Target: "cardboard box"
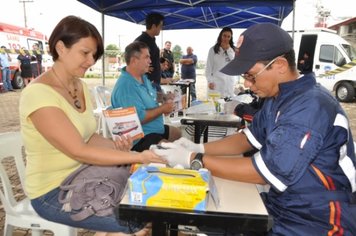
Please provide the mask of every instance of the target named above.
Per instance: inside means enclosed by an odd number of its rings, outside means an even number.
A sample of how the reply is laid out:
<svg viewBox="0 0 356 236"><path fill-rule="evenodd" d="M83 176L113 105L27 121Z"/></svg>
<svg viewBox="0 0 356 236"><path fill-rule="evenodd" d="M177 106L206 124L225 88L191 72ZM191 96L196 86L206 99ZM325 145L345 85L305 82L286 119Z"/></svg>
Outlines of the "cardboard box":
<svg viewBox="0 0 356 236"><path fill-rule="evenodd" d="M214 194L214 202L217 195L217 194L213 179L210 173L207 169L202 169L198 171L183 169L176 169L164 167L148 166L140 166L130 177L128 181L129 189L129 200L131 204L145 206L159 207L205 211L208 204L209 196L210 192Z"/></svg>

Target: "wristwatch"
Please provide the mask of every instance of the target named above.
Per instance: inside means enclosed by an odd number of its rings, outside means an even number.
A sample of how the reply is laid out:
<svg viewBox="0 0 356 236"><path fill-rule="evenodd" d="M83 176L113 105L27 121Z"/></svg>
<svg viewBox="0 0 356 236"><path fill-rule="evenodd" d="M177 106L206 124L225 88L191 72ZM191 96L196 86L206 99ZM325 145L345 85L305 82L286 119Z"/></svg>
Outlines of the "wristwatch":
<svg viewBox="0 0 356 236"><path fill-rule="evenodd" d="M204 154L202 153L197 153L193 160L192 160L190 165L192 170L198 170L202 168L204 168L203 162L203 158Z"/></svg>

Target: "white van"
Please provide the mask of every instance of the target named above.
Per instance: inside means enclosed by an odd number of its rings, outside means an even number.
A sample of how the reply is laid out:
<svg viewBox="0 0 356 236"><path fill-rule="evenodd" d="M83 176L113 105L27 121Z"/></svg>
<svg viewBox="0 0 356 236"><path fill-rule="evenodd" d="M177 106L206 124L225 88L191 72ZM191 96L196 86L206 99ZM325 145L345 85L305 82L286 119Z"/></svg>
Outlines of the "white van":
<svg viewBox="0 0 356 236"><path fill-rule="evenodd" d="M312 70L315 74L317 78L317 82L319 83L331 91L335 91L335 95L338 100L342 102L351 102L354 98L356 94L356 52L348 42L338 35L332 30L321 28L320 29L297 31L294 32L294 46L297 60L303 57L305 52L309 53L312 63ZM290 31L291 37L293 35Z"/></svg>

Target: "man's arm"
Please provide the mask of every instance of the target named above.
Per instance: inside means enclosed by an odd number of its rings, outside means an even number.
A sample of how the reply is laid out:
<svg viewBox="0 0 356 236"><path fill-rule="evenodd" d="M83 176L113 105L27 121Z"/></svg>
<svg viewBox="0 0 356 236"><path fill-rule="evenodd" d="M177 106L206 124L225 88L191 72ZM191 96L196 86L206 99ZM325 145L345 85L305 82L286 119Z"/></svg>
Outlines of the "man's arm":
<svg viewBox="0 0 356 236"><path fill-rule="evenodd" d="M204 149L206 154L213 155L225 156L234 155L240 155L246 152L253 150L253 149L252 145L248 142L246 135L242 132L235 134L215 141L206 143L204 145Z"/></svg>
<svg viewBox="0 0 356 236"><path fill-rule="evenodd" d="M141 123L144 124L149 122L155 119L163 114L167 115L174 111L174 103L172 102L167 102L162 105L155 108L146 110L146 114L143 120L141 120Z"/></svg>
<svg viewBox="0 0 356 236"><path fill-rule="evenodd" d="M254 166L252 162L252 158L246 157L221 157L206 155L204 155L203 161L204 167L210 170L213 175L219 177L232 180L256 184L266 184L266 181L262 177L257 171ZM194 152L191 156L195 156Z"/></svg>
<svg viewBox="0 0 356 236"><path fill-rule="evenodd" d="M252 157L241 157L242 154L253 149L252 145L248 141L246 135L242 132L241 132L222 139L204 144L205 151L203 161L204 167L210 170L214 176L239 181L257 184L266 184L265 180L262 177L255 168L252 161ZM191 156L191 160L196 156L194 152Z"/></svg>
<svg viewBox="0 0 356 236"><path fill-rule="evenodd" d="M194 63L194 60L191 58L185 58L187 59L182 58L181 60L180 58L180 64L189 65Z"/></svg>

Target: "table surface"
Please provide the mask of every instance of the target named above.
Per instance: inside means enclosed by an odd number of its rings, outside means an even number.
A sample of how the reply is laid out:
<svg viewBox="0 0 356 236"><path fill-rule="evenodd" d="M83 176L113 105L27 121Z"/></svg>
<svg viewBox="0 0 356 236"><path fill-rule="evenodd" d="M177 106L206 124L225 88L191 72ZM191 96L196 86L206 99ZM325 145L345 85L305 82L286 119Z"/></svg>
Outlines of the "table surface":
<svg viewBox="0 0 356 236"><path fill-rule="evenodd" d="M267 232L271 227L272 223L272 219L269 215L261 198L257 189L256 185L223 179L222 178L214 177L220 201L220 205L216 206L210 195L208 205L206 211L198 211L177 209L140 206L133 205L129 203L129 196L127 192L116 210L115 214L119 214L120 218L124 220L142 220L165 223L166 224L176 224L201 226L201 225L220 228L224 228L229 227L238 230L251 230L259 232Z"/></svg>
<svg viewBox="0 0 356 236"><path fill-rule="evenodd" d="M217 113L213 114L189 114L182 117L181 120L185 120L200 121L207 121L212 122L210 121L221 122L240 122L241 120L241 118L235 115L231 114L220 114Z"/></svg>
<svg viewBox="0 0 356 236"><path fill-rule="evenodd" d="M226 126L226 124L228 128L230 123L233 124L233 128L234 127L241 122L241 118L235 115L229 114L187 114L189 115L178 116L166 118L166 123L169 124L169 123L176 124L178 123L190 125L191 124L196 124L196 122L208 122L208 125L212 125L213 126L214 125L210 123L218 123L222 125L222 126Z"/></svg>

